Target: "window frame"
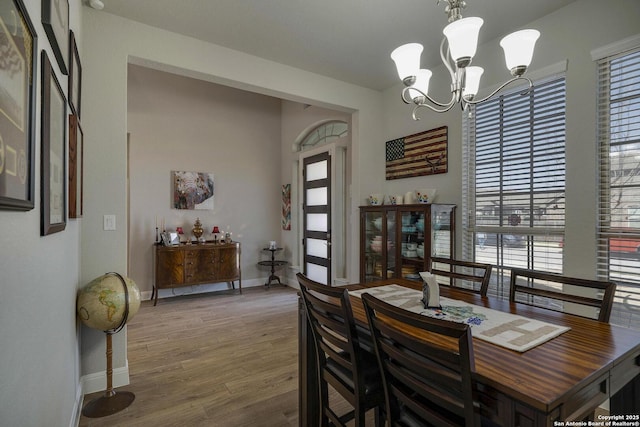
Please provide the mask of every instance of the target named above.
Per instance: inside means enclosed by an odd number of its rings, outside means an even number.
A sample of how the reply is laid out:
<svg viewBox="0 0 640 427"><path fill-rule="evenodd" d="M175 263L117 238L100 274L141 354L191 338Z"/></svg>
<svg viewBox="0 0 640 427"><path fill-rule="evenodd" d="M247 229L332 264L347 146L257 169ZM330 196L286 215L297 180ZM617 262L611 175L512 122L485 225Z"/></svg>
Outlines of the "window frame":
<svg viewBox="0 0 640 427"><path fill-rule="evenodd" d="M533 268L545 271L562 272L562 260L555 269L538 268L534 262L535 253L544 241L557 242L561 254L565 228L566 212L562 209L561 225L551 228L536 225L531 214L526 228L519 225L511 224L504 218L505 210L501 207L497 226L479 225L477 183L476 176L479 171L477 167L477 139L476 131L477 107L472 107L463 113L463 196L462 245L464 258L480 262L488 262L495 265L489 293L504 298L508 298L510 267ZM539 108L539 104L531 104L531 100L535 95L536 86L540 87L557 82L562 86L562 98L557 102L562 111L562 136L561 140L562 178L564 183L559 191L566 199L566 68L555 70L536 79L531 93L513 102L528 102L534 108ZM475 236L479 233L497 233L495 240L496 249L494 261L489 261L478 256L478 243ZM526 258L517 265L510 265L509 258L513 256L509 241L514 236L521 236L526 246ZM500 94L500 95L484 103L500 103L506 98L515 98L517 94L522 92L524 88L520 87ZM536 137L531 136L531 141L527 142L533 151ZM496 149L501 150L504 138L500 137ZM501 187L498 196L501 201L505 194ZM533 200L529 205L529 213L535 210ZM537 157L532 157L531 164L542 157L539 153ZM529 117L529 122L537 110L532 111ZM547 138L552 141L559 138L556 136ZM537 126L534 119L532 127ZM500 158L500 166L504 159ZM536 174L531 172L531 178ZM500 183L504 182L501 176Z"/></svg>
<svg viewBox="0 0 640 427"><path fill-rule="evenodd" d="M628 147L633 151L640 150L640 90L636 79L640 79L640 36L635 36L592 52L593 59L597 62L598 74L597 128L598 160L598 198L597 205L598 219L596 227L597 251L597 275L600 280L609 280L617 283L617 287L610 322L619 325L627 327L640 328L640 267L638 263L640 252L630 253L627 260L626 248L620 249L621 242L635 242L640 240L640 225L629 224L629 208L636 207L636 213L640 213L640 178L635 183L632 179L634 175L630 173L628 181L617 185L612 185L612 173L622 170L616 177L624 178L627 157L633 157L624 153ZM615 125L625 113L631 116L630 129L637 125L636 134L626 137L620 134L621 129L628 129L623 125ZM635 59L636 63L616 71L616 64L629 60ZM630 100L633 108L621 108L614 105ZM618 194L623 198L617 198L618 207L612 206L612 194ZM640 171L640 160L634 166ZM615 161L619 164L617 169L611 164ZM617 89L623 88L613 96Z"/></svg>

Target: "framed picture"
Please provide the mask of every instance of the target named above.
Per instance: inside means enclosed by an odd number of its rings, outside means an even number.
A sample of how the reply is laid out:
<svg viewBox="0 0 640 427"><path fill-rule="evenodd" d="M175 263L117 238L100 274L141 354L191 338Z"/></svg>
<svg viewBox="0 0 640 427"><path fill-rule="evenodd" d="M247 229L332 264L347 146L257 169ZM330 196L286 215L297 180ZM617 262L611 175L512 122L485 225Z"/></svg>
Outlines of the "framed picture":
<svg viewBox="0 0 640 427"><path fill-rule="evenodd" d="M37 34L30 20L22 0L0 0L0 52L4 66L0 66L0 209L26 211L34 208L35 176L34 172L35 152L35 107L36 97L34 73L37 62Z"/></svg>
<svg viewBox="0 0 640 427"><path fill-rule="evenodd" d="M68 0L42 0L42 24L49 40L61 72L66 75L68 74L67 59L69 56L69 5Z"/></svg>
<svg viewBox="0 0 640 427"><path fill-rule="evenodd" d="M162 232L161 235L162 242L164 246L171 246L178 245L180 244L180 240L179 235L177 232Z"/></svg>
<svg viewBox="0 0 640 427"><path fill-rule="evenodd" d="M69 117L69 150L68 161L69 169L68 178L69 186L68 206L69 218L81 218L83 210L83 133L78 119L76 115L72 114Z"/></svg>
<svg viewBox="0 0 640 427"><path fill-rule="evenodd" d="M73 31L70 31L70 49L69 68L68 89L68 93L71 109L79 121L81 115L81 92L82 70L80 59Z"/></svg>
<svg viewBox="0 0 640 427"><path fill-rule="evenodd" d="M176 209L199 210L213 210L214 206L214 177L212 173L201 172L173 171L173 193L172 208Z"/></svg>
<svg viewBox="0 0 640 427"><path fill-rule="evenodd" d="M66 159L65 155L67 114L66 109L66 100L51 64L44 49L41 56L42 71L41 94L42 103L41 112L41 214L41 235L47 235L64 230L66 226L66 199L65 195L66 179Z"/></svg>

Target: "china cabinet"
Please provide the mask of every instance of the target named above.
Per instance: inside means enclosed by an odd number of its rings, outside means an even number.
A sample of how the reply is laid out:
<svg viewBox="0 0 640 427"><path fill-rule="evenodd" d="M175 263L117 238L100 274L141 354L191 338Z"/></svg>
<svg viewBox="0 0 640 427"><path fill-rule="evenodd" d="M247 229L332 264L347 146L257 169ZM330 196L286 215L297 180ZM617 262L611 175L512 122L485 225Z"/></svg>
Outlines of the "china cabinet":
<svg viewBox="0 0 640 427"><path fill-rule="evenodd" d="M432 256L451 258L455 255L455 204L413 204L405 205L360 206L360 282L368 282L398 277L420 280L419 272L427 271Z"/></svg>

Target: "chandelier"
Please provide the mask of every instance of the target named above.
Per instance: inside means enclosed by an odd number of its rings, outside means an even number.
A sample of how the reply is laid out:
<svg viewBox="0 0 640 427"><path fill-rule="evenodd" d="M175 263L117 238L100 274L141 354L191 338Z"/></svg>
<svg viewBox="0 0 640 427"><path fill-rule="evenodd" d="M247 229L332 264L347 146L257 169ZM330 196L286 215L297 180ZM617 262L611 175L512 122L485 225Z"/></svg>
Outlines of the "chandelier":
<svg viewBox="0 0 640 427"><path fill-rule="evenodd" d="M428 93L429 81L433 73L427 69L420 69L420 56L424 47L418 43L411 43L400 46L390 54L396 65L399 76L405 86L402 92L403 102L415 104L412 115L414 120L420 120L416 116L417 110L424 107L439 113L447 112L456 104L460 104L463 111L467 106L487 101L506 86L520 79L528 82L529 87L522 94L528 94L533 86L532 80L523 76L532 60L535 43L541 34L536 30L530 29L517 31L504 37L500 42L505 54L506 65L513 77L502 84L489 95L480 99L475 99L478 91L483 68L470 65L477 49L478 35L484 20L478 17L462 18L461 11L467 6L464 0L442 0L447 2L446 11L449 23L443 30L444 37L440 45L440 56L450 75L452 99L445 103L434 100Z"/></svg>

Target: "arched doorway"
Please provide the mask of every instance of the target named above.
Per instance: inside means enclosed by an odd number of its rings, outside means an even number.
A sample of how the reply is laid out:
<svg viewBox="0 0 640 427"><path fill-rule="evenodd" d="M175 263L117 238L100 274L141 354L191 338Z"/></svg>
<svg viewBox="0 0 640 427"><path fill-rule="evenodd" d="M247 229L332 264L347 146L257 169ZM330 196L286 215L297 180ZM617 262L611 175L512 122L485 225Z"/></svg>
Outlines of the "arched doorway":
<svg viewBox="0 0 640 427"><path fill-rule="evenodd" d="M310 278L323 284L335 284L337 279L346 277L346 180L347 150L350 143L348 122L339 120L330 120L318 124L300 136L299 142L296 146L299 152L298 162L299 176L298 182L300 204L301 232L299 241L303 243L300 248L301 270Z"/></svg>

